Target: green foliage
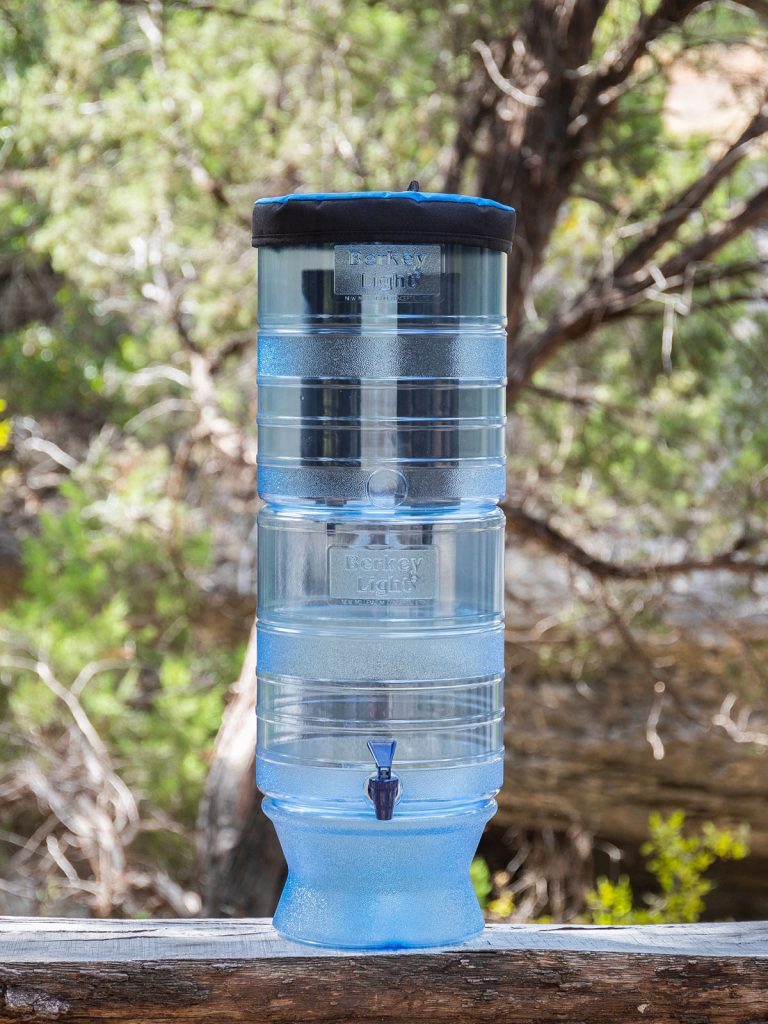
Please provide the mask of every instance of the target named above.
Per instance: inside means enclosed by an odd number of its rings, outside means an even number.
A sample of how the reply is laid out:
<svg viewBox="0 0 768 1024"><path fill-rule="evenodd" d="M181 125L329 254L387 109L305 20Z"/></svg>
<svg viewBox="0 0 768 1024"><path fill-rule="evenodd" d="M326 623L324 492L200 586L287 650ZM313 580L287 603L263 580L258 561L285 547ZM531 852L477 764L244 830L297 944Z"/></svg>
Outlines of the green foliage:
<svg viewBox="0 0 768 1024"><path fill-rule="evenodd" d="M516 442L511 451L512 480L526 479L523 494L533 489L539 505L561 522L591 550L616 550L622 558L652 561L684 549L703 558L734 544L742 533L759 534L768 511L765 491L755 487L755 479L768 462L768 445L762 399L768 379L760 348L766 325L765 312L742 301L725 302L727 295L749 295L751 289L726 278L684 296L650 295L637 318L603 327L590 342L589 353L578 346L567 347L536 376L536 384L547 390L526 392L513 411ZM612 120L590 159L554 234L535 302L540 326L563 304L563 294L577 296L592 272L600 276L637 242L639 228L648 224L709 165L715 152L710 139L699 132L677 132L668 114L686 95L669 91L677 76L657 73L650 65L639 75L643 85L620 97L620 116ZM663 41L663 60L691 79L690 90L706 92L721 84L713 58L713 40L723 41L718 53L727 55L727 44L747 39L755 27L749 12L712 4L687 19L684 35L669 34ZM698 237L753 191L766 165L762 157L747 163L720 185L679 235L684 242ZM598 52L607 52L626 36L637 15L637 5L612 3L598 28ZM753 237L745 234L716 257L723 267L761 258ZM661 249L658 262L662 265L670 249Z"/></svg>
<svg viewBox="0 0 768 1024"><path fill-rule="evenodd" d="M544 400L533 393L525 397L519 414L525 417L530 443L512 452L513 465L522 467L534 452L540 466L541 492L556 507L568 507L588 517L589 527L597 531L621 516L625 534L635 536L638 553L652 537L694 537L702 557L730 546L742 524L757 523L768 513L765 496L751 485L755 474L768 463L768 430L760 410L762 393L768 377L755 348L760 327L744 325L744 344L734 345L719 321L679 321L675 341L675 366L664 372L648 329L624 333L620 346L612 333L600 344L603 372L591 385L592 401L583 406ZM552 369L540 382L557 387L557 373Z"/></svg>
<svg viewBox="0 0 768 1024"><path fill-rule="evenodd" d="M265 0L239 5L132 5L110 0L10 0L2 6L0 107L2 171L19 184L0 195L2 258L41 274L47 290L0 338L0 395L11 413L83 460L68 482L45 494L37 531L24 545L24 595L3 613L0 701L5 717L0 774L30 754L49 773L66 723L60 701L33 668L43 658L65 690L74 689L121 776L142 800L143 811L169 819L169 829L138 835L135 849L178 881L192 881L191 835L211 744L221 719L225 690L240 669L241 645L205 635L197 628L212 536L221 537L227 488L240 470L220 460L206 436L177 458L203 414L190 369L192 350L214 360L218 351L242 340L250 357L255 321L255 262L246 226L255 196L280 191L404 186L413 175L434 179L443 146L452 134L460 82L470 72L469 47L510 6L492 2L475 12L449 2L425 5L301 0L284 10ZM231 359L211 383L207 421L222 412L242 432L254 429L254 367ZM13 465L0 467L3 490L24 489L24 473ZM250 466L235 504L256 487ZM1 416L0 448L9 432Z"/></svg>
<svg viewBox="0 0 768 1024"><path fill-rule="evenodd" d="M655 812L649 819L650 838L642 847L648 869L658 884L660 892L644 897L645 907L638 907L629 878L624 875L615 883L603 877L598 880L596 888L587 894L588 920L592 923L602 925L681 923L698 921L705 907L705 898L714 885L704 874L716 861L739 860L748 855L747 830L744 826L735 830L718 828L713 823L705 823L698 832L686 835L683 829L685 818L683 811L675 811L666 818Z"/></svg>
<svg viewBox="0 0 768 1024"><path fill-rule="evenodd" d="M238 504L254 485L252 468L227 463L202 429L221 413L243 434L252 429L254 414L255 263L246 226L255 196L295 190L391 188L417 176L426 189L438 188L465 87L477 66L471 43L506 36L525 1L296 0L286 7L267 0L236 4L122 3L117 0L9 0L1 5L0 163L11 186L0 194L1 278L43 271L49 292L0 337L0 487L23 490L19 465L6 466L10 415L39 422L66 452L71 439L81 465L63 485L23 494L17 505L43 512L24 549L25 594L4 613L8 650L44 657L65 687L83 683L84 667L105 663L82 687L81 700L124 778L151 807L180 823L182 833L144 834L136 841L146 856L182 874L192 870L190 832L226 685L237 673L240 651L227 641L211 642L197 630L205 568L214 557L231 485ZM588 345L560 353L535 379L555 396L526 392L513 412L509 490L535 499L596 547L623 538L626 557L657 555L659 539L703 555L722 549L768 515L768 491L760 484L768 458L768 422L763 412L768 373L761 350L766 314L737 302L709 312L672 311L672 342L662 341L662 305L651 296L638 319L604 329ZM658 41L574 186L536 284L533 331L634 241L627 227L647 221L703 170L713 152L702 137L675 135L666 116L670 69L688 44L698 68L716 51L752 31L747 10L706 4L676 33ZM6 722L0 769L27 754L25 735L56 739L61 729L58 701L33 669L1 669L0 708ZM578 621L595 613L586 597L563 613L575 635L571 646L540 646L540 667L551 675L588 669L594 642ZM686 232L714 222L764 174L765 157L757 153L712 195ZM612 0L598 26L596 60L618 45L652 1ZM191 370L194 354L212 360L231 350L199 395ZM753 258L754 241L745 237L722 252L722 261ZM491 896L487 869L476 860L472 877L482 903ZM626 910L629 894L620 882L612 898ZM477 136L478 160L492 140Z"/></svg>
<svg viewBox="0 0 768 1024"><path fill-rule="evenodd" d="M166 457L162 449L149 452L127 447L118 463L95 459L60 488L66 503L59 512L41 514L39 534L24 543L24 595L6 611L3 621L9 648L26 652L50 665L59 682L80 692L81 703L129 786L156 808L188 828L193 824L207 768L207 757L220 721L223 694L238 672L242 650L211 647L197 638L194 624L201 590L196 575L208 562L209 540L194 518L161 493ZM62 707L36 671L22 668L10 675L6 665L5 683L13 683L8 692L9 739L3 750L3 761L24 754L25 737L33 732L55 736L61 727Z"/></svg>
<svg viewBox="0 0 768 1024"><path fill-rule="evenodd" d="M470 867L470 876L473 887L478 900L482 908L488 907L489 898L493 890L493 884L490 871L486 861L483 857L476 856L473 860Z"/></svg>
<svg viewBox="0 0 768 1024"><path fill-rule="evenodd" d="M207 354L255 329L255 261L244 226L254 197L280 189L390 188L415 176L434 176L442 147L451 137L460 80L470 71L469 46L510 7L491 2L472 12L452 3L423 5L371 3L367 0L300 2L284 13L265 0L247 5L244 15L168 4L159 12L110 0L13 0L4 6L0 51L7 73L0 84L0 108L5 128L3 166L23 169L23 188L0 198L5 249L51 265L62 278L54 322L29 323L0 340L0 381L15 380L14 394L4 394L14 414L75 413L122 425L135 410L180 393L170 376L152 389L132 387L129 375L157 364L183 365L175 310L181 313L193 343ZM248 391L222 378L217 397L239 424L248 423ZM168 434L170 426L165 412L154 425Z"/></svg>
<svg viewBox="0 0 768 1024"><path fill-rule="evenodd" d="M114 316L96 321L89 307L71 285L61 285L56 298L59 314L52 323L33 321L18 329L0 335L0 366L14 386L8 397L10 411L15 414L42 415L52 412L92 418L98 422L108 419L118 423L127 418L118 395L111 394L105 380L108 376L125 369L117 341L122 326Z"/></svg>
<svg viewBox="0 0 768 1024"><path fill-rule="evenodd" d="M682 811L675 811L666 817L656 812L649 817L649 838L641 847L648 871L658 887L658 892L644 896L640 906L629 877L623 874L615 882L601 876L585 896L587 912L582 919L587 923L606 925L685 923L698 921L705 908L705 898L715 884L705 874L717 861L742 860L749 854L747 826L720 828L709 822L693 833L684 831L685 816ZM492 874L485 858L478 856L472 861L471 876L480 903L494 921L508 919L515 910L516 899L508 871ZM536 917L537 923L550 923L553 919L550 914Z"/></svg>

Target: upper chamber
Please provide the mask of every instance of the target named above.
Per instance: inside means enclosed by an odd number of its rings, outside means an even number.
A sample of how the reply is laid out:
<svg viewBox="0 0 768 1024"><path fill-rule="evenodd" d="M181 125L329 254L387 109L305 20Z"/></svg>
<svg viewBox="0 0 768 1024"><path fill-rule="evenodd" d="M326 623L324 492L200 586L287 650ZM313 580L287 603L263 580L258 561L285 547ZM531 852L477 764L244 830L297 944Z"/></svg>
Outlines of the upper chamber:
<svg viewBox="0 0 768 1024"><path fill-rule="evenodd" d="M505 252L470 245L421 243L327 244L264 246L259 253L259 494L268 501L349 503L385 507L499 500L505 489Z"/></svg>

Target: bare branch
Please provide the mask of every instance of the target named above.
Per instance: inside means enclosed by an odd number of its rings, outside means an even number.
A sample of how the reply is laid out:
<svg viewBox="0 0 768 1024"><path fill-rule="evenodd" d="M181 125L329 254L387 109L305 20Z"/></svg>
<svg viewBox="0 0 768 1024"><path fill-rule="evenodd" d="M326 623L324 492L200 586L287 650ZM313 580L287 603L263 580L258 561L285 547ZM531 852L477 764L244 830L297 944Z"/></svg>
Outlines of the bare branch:
<svg viewBox="0 0 768 1024"><path fill-rule="evenodd" d="M705 298L691 300L690 310L691 313L714 309L743 303L768 302L768 293L756 291L736 291L725 294L712 294ZM642 318L659 319L659 310L650 306L645 308L637 308L630 311L629 315Z"/></svg>
<svg viewBox="0 0 768 1024"><path fill-rule="evenodd" d="M525 106L532 107L540 107L545 105L545 101L541 97L528 94L519 89L503 76L497 64L490 47L484 42L478 39L472 45L472 49L479 53L484 66L491 80L501 92Z"/></svg>
<svg viewBox="0 0 768 1024"><path fill-rule="evenodd" d="M129 423L134 429L155 416L174 409L197 408L199 415L198 422L189 434L191 444L206 438L229 459L242 461L250 465L256 465L256 441L245 434L239 426L223 414L214 381L214 366L217 370L221 364L219 356L210 357L196 342L189 328L189 319L183 312L183 289L161 280L149 290L145 287L147 297L156 302L169 325L173 327L189 360L189 383L191 400L169 398L134 417Z"/></svg>
<svg viewBox="0 0 768 1024"><path fill-rule="evenodd" d="M738 743L745 744L753 744L757 746L768 747L768 731L757 731L750 726L751 709L747 707L740 712L735 720L733 714L738 696L734 693L729 693L724 699L718 712L712 719L712 724L725 730L731 739Z"/></svg>
<svg viewBox="0 0 768 1024"><path fill-rule="evenodd" d="M595 280L561 316L553 318L542 333L522 341L510 349L509 373L510 383L509 397L514 398L522 385L528 382L536 371L566 345L584 340L598 327L636 314L638 308L650 300L657 300L687 286L690 290L704 283L739 276L732 269L706 265L720 250L760 222L768 213L768 185L747 200L740 202L730 214L697 240L686 245L660 266L649 265L629 278L618 279L613 276ZM757 272L760 264L754 261L740 261L741 275Z"/></svg>
<svg viewBox="0 0 768 1024"><path fill-rule="evenodd" d="M541 260L558 212L582 163L566 133L575 99L582 89L580 71L591 57L595 29L608 0L539 0L528 5L514 34L487 44L493 59L478 70L468 91L445 183L456 189L462 166L476 148L469 126L481 129L487 121L488 131L472 188L482 194L511 204L521 210L516 245L509 260L510 286L507 314L512 337L524 315L525 294ZM535 97L540 103L521 102L519 96ZM499 81L487 83L490 73Z"/></svg>
<svg viewBox="0 0 768 1024"><path fill-rule="evenodd" d="M718 223L711 231L694 242L687 245L661 266L661 272L666 277L682 273L690 266L710 259L725 246L751 228L757 225L768 213L768 185L748 199L738 204L730 215Z"/></svg>
<svg viewBox="0 0 768 1024"><path fill-rule="evenodd" d="M674 237L693 211L699 208L715 189L753 149L757 142L768 130L768 91L754 116L739 137L718 160L714 161L701 177L670 202L657 220L621 260L614 270L614 276L619 279L640 270L660 248Z"/></svg>
<svg viewBox="0 0 768 1024"><path fill-rule="evenodd" d="M303 32L312 32L305 26L294 26L293 21L266 16L252 10L248 6L242 7L235 7L213 0L159 0L159 5L168 12L181 11L198 12L204 14L213 14L240 19L247 19L271 27L296 29ZM120 6L131 8L148 8L153 0L116 0Z"/></svg>
<svg viewBox="0 0 768 1024"><path fill-rule="evenodd" d="M594 131L595 122L603 120L620 93L620 89L652 42L672 27L681 24L698 7L702 6L705 0L661 0L655 10L649 14L642 13L634 29L624 42L606 55L594 75L579 109L576 121L583 133L588 126Z"/></svg>
<svg viewBox="0 0 768 1024"><path fill-rule="evenodd" d="M240 356L250 347L255 344L256 336L254 330L249 330L241 333L232 338L226 343L214 354L210 358L210 372L214 376L220 371L225 362L234 356Z"/></svg>
<svg viewBox="0 0 768 1024"><path fill-rule="evenodd" d="M742 574L768 573L768 559L751 560L744 558L744 549L755 544L759 538L737 541L732 548L708 558L687 558L673 563L631 564L612 562L593 555L577 543L563 534L548 521L532 516L520 507L505 504L504 508L510 525L519 533L533 538L554 553L563 555L599 580L642 581L700 571L726 571Z"/></svg>
<svg viewBox="0 0 768 1024"><path fill-rule="evenodd" d="M193 351L189 353L192 394L199 408L199 422L192 432L191 436L194 442L207 437L213 445L230 459L250 465L256 465L256 443L254 439L246 435L240 427L227 417L223 415L211 372L210 362L202 353Z"/></svg>
<svg viewBox="0 0 768 1024"><path fill-rule="evenodd" d="M528 383L524 386L525 390L540 397L569 404L578 408L592 409L597 408L622 415L629 415L634 411L615 403L604 402L593 395L561 391L548 387Z"/></svg>
<svg viewBox="0 0 768 1024"><path fill-rule="evenodd" d="M594 408L597 404L591 397L570 393L561 392L551 388L528 383L524 385L525 390L537 396L552 400L569 404L579 408Z"/></svg>
<svg viewBox="0 0 768 1024"><path fill-rule="evenodd" d="M457 115L457 125L454 141L445 158L446 165L442 187L443 192L453 193L459 190L463 173L468 161L477 151L478 140L482 128L493 113L500 99L499 91L494 86L483 66L477 66L473 75L460 92L461 102ZM508 39L502 43L498 40L494 45L499 49L503 44L505 53L504 64L508 57L512 41ZM494 62L498 68L498 60L494 55Z"/></svg>

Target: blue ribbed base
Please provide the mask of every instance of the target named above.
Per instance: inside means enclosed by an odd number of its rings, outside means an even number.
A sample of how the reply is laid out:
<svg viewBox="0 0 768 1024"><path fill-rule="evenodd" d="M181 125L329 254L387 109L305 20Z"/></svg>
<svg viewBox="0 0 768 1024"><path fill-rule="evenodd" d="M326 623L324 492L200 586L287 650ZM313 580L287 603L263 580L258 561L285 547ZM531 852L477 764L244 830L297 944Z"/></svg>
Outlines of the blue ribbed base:
<svg viewBox="0 0 768 1024"><path fill-rule="evenodd" d="M495 800L469 813L440 817L401 818L380 822L372 818L325 817L319 814L291 811L267 797L262 806L275 825L290 871L274 920L275 928L288 938L307 943L346 948L403 948L458 944L483 929L483 917L469 878L469 867L485 824L496 810Z"/></svg>

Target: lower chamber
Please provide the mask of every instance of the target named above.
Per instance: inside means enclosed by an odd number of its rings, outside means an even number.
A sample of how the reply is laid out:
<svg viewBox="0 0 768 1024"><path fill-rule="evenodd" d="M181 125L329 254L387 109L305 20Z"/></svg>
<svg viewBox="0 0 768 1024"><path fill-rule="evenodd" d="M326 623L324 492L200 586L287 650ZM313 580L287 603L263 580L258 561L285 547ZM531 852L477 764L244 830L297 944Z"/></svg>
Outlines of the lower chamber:
<svg viewBox="0 0 768 1024"><path fill-rule="evenodd" d="M470 881L469 867L485 824L495 810L495 802L453 814L397 817L390 821L306 813L269 798L264 801L264 810L274 823L290 872L273 921L277 930L289 938L308 943L347 948L403 948L454 944L480 932L484 920Z"/></svg>
<svg viewBox="0 0 768 1024"><path fill-rule="evenodd" d="M503 517L494 509L402 517L282 513L268 508L261 521L257 780L289 865L289 876L273 923L289 939L354 949L432 946L459 942L482 929L482 916L470 882L468 868L485 824L494 812L503 769L503 662L502 591ZM378 820L366 788L374 768L367 741L397 741L393 768L402 786L392 820ZM419 576L409 591L394 587L401 571ZM386 591L370 590L371 578L387 578Z"/></svg>

